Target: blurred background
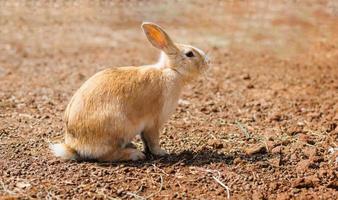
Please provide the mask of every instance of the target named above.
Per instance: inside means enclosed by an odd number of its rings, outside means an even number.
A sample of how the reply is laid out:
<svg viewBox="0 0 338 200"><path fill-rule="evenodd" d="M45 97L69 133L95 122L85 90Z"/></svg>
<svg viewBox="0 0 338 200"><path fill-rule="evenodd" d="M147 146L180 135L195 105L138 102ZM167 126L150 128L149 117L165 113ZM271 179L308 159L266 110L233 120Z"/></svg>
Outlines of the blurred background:
<svg viewBox="0 0 338 200"><path fill-rule="evenodd" d="M144 1L107 1L103 0L85 1L2 1L0 3L0 50L2 55L14 52L30 56L49 56L59 54L70 55L87 53L98 49L115 52L115 49L131 49L143 44L150 52L154 52L147 43L140 29L141 21L151 21L161 24L177 41L191 43L205 49L213 48L236 49L248 51L263 52L287 58L312 51L316 51L317 45L337 44L338 32L338 0L311 0L303 1L279 0L275 1L269 0L245 1L223 0L217 0L210 2L202 0Z"/></svg>

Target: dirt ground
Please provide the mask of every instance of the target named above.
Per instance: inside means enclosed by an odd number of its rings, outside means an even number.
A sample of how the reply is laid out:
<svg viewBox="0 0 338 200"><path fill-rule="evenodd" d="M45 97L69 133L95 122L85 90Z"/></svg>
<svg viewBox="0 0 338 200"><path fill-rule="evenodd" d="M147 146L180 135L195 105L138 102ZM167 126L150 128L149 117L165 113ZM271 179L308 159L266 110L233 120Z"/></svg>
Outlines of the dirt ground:
<svg viewBox="0 0 338 200"><path fill-rule="evenodd" d="M0 199L214 199L321 199L338 199L338 3L334 0L286 1L212 1L155 1L0 1ZM212 60L212 68L205 77L201 77L185 89L176 112L165 126L161 135L161 145L171 154L162 158L149 156L146 160L137 162L109 163L62 161L54 157L48 149L48 143L62 141L64 130L62 115L71 96L82 83L96 72L108 67L147 64L157 61L158 52L148 43L139 26L143 20L153 21L163 25L176 41L193 44L208 52ZM141 148L141 141L137 137L134 142Z"/></svg>

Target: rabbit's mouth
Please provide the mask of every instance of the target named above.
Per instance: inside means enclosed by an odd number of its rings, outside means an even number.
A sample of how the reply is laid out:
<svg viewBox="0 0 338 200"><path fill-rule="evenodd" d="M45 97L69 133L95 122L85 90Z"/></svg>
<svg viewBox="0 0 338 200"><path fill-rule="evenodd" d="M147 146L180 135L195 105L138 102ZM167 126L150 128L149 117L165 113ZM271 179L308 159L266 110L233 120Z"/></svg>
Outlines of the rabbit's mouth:
<svg viewBox="0 0 338 200"><path fill-rule="evenodd" d="M209 51L207 51L204 56L203 68L202 72L203 71L202 73L204 74L210 70L212 64L211 61L209 54Z"/></svg>
<svg viewBox="0 0 338 200"><path fill-rule="evenodd" d="M204 62L207 66L209 68L211 63L209 51L206 51L205 55L204 56Z"/></svg>
<svg viewBox="0 0 338 200"><path fill-rule="evenodd" d="M172 70L178 74L179 76L183 77L183 75L180 71L175 68L171 68L171 70Z"/></svg>

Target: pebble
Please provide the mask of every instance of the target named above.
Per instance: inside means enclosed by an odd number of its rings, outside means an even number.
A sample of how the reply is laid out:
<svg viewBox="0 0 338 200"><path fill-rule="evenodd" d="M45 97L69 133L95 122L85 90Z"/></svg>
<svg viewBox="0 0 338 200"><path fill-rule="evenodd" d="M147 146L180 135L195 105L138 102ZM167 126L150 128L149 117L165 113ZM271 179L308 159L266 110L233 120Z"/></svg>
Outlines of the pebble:
<svg viewBox="0 0 338 200"><path fill-rule="evenodd" d="M255 145L246 149L245 148L245 152L247 155L251 155L259 153L266 153L267 151L266 146L262 144L259 144Z"/></svg>
<svg viewBox="0 0 338 200"><path fill-rule="evenodd" d="M308 159L304 160L303 160L298 163L296 167L296 171L300 173L306 172L309 168L314 168L317 166L313 163L314 162Z"/></svg>
<svg viewBox="0 0 338 200"><path fill-rule="evenodd" d="M283 150L283 146L276 146L278 147L274 147L271 151L272 154L278 154Z"/></svg>
<svg viewBox="0 0 338 200"><path fill-rule="evenodd" d="M219 140L215 139L209 139L207 143L209 144L207 145L214 147L212 148L220 149L224 147L224 146Z"/></svg>
<svg viewBox="0 0 338 200"><path fill-rule="evenodd" d="M298 140L302 142L303 142L313 145L315 144L315 141L309 136L305 134L299 134L298 136Z"/></svg>

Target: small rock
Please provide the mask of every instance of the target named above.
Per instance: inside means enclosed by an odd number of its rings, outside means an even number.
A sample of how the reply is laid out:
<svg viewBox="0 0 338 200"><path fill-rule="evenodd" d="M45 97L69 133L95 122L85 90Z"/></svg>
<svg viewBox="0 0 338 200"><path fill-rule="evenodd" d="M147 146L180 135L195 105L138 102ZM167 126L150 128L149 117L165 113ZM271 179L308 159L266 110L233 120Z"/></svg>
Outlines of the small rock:
<svg viewBox="0 0 338 200"><path fill-rule="evenodd" d="M320 156L312 156L311 158L310 156L310 160L313 164L313 167L315 167L315 163L319 163L324 161L324 158Z"/></svg>
<svg viewBox="0 0 338 200"><path fill-rule="evenodd" d="M86 76L84 74L80 73L77 74L79 80L84 80Z"/></svg>
<svg viewBox="0 0 338 200"><path fill-rule="evenodd" d="M311 121L317 119L319 119L322 115L322 113L308 113L307 116L311 118L310 119Z"/></svg>
<svg viewBox="0 0 338 200"><path fill-rule="evenodd" d="M320 183L320 179L315 175L310 175L312 176L309 176L305 178L305 182L310 183L314 186L316 186Z"/></svg>
<svg viewBox="0 0 338 200"><path fill-rule="evenodd" d="M251 78L249 74L246 74L242 76L242 79L245 80L250 80Z"/></svg>
<svg viewBox="0 0 338 200"><path fill-rule="evenodd" d="M123 194L124 190L122 189L118 189L116 193L119 197L120 196Z"/></svg>
<svg viewBox="0 0 338 200"><path fill-rule="evenodd" d="M335 154L333 153L338 152L338 147L335 148L331 147L328 149L328 152L331 154Z"/></svg>
<svg viewBox="0 0 338 200"><path fill-rule="evenodd" d="M266 142L268 149L268 151L271 151L277 144L273 141L268 141Z"/></svg>
<svg viewBox="0 0 338 200"><path fill-rule="evenodd" d="M313 187L317 184L319 183L319 179L316 177L314 176L310 176L306 178L298 178L291 182L292 186L292 187L297 188L309 188Z"/></svg>
<svg viewBox="0 0 338 200"><path fill-rule="evenodd" d="M179 99L178 102L179 105L184 106L189 106L191 104L190 101L181 99Z"/></svg>
<svg viewBox="0 0 338 200"><path fill-rule="evenodd" d="M303 153L309 158L310 158L317 155L317 148L315 147L307 147L303 149Z"/></svg>
<svg viewBox="0 0 338 200"><path fill-rule="evenodd" d="M20 182L16 183L16 185L17 187L22 189L25 188L29 187L32 185L30 183L24 182Z"/></svg>
<svg viewBox="0 0 338 200"><path fill-rule="evenodd" d="M313 161L309 159L305 160L303 160L298 163L296 168L297 172L301 173L306 171L310 168L315 168L318 166L314 163L313 162Z"/></svg>
<svg viewBox="0 0 338 200"><path fill-rule="evenodd" d="M303 188L304 182L304 178L298 178L294 180L291 182L292 187L295 188Z"/></svg>
<svg viewBox="0 0 338 200"><path fill-rule="evenodd" d="M290 156L290 160L294 160L292 161L298 160L298 157L296 153L295 153Z"/></svg>
<svg viewBox="0 0 338 200"><path fill-rule="evenodd" d="M206 113L207 113L208 109L206 107L202 107L200 110L201 112Z"/></svg>
<svg viewBox="0 0 338 200"><path fill-rule="evenodd" d="M303 132L303 128L301 126L293 125L295 126L291 126L288 131L288 135L292 135L291 136L302 133Z"/></svg>
<svg viewBox="0 0 338 200"><path fill-rule="evenodd" d="M301 190L297 188L293 188L295 189L292 189L292 193L295 194L299 193Z"/></svg>
<svg viewBox="0 0 338 200"><path fill-rule="evenodd" d="M267 151L266 146L262 144L257 144L259 145L255 145L246 149L245 148L245 152L247 155L251 155L259 153L267 153Z"/></svg>
<svg viewBox="0 0 338 200"><path fill-rule="evenodd" d="M280 153L283 149L283 146L278 146L274 148L271 150L271 153L276 154Z"/></svg>
<svg viewBox="0 0 338 200"><path fill-rule="evenodd" d="M222 143L218 140L216 139L209 139L207 143L209 144L207 145L214 147L212 148L220 149L224 147Z"/></svg>
<svg viewBox="0 0 338 200"><path fill-rule="evenodd" d="M254 85L252 84L248 84L247 87L249 89L253 89L254 87Z"/></svg>
<svg viewBox="0 0 338 200"><path fill-rule="evenodd" d="M314 140L309 136L305 134L299 134L298 139L300 141L313 145L315 144Z"/></svg>
<svg viewBox="0 0 338 200"><path fill-rule="evenodd" d="M175 170L172 166L172 168L170 168L165 172L168 174L175 174Z"/></svg>
<svg viewBox="0 0 338 200"><path fill-rule="evenodd" d="M280 166L280 159L278 158L272 158L268 160L269 164L275 166Z"/></svg>
<svg viewBox="0 0 338 200"><path fill-rule="evenodd" d="M219 112L219 111L217 107L214 107L214 109L213 107L211 111L217 113L215 112Z"/></svg>
<svg viewBox="0 0 338 200"><path fill-rule="evenodd" d="M276 114L270 117L270 121L278 121L278 122L283 120L281 115L280 114Z"/></svg>
<svg viewBox="0 0 338 200"><path fill-rule="evenodd" d="M309 167L311 163L309 160L304 160L300 161L297 165L296 170L299 172L303 172L307 170L308 170Z"/></svg>

